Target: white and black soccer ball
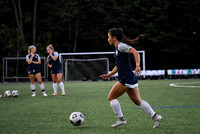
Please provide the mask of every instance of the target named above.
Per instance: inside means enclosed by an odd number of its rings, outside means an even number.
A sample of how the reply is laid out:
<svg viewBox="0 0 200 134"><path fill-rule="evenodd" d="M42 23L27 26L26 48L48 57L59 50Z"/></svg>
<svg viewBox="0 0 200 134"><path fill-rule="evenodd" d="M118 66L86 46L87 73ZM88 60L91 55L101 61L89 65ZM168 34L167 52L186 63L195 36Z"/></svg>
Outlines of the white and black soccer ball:
<svg viewBox="0 0 200 134"><path fill-rule="evenodd" d="M17 90L13 90L12 93L13 98L14 97L18 97L19 95L19 91Z"/></svg>
<svg viewBox="0 0 200 134"><path fill-rule="evenodd" d="M12 94L10 90L8 90L4 92L4 96L7 98L12 96Z"/></svg>
<svg viewBox="0 0 200 134"><path fill-rule="evenodd" d="M84 121L84 115L80 112L74 112L70 115L69 119L72 125L76 126L80 126Z"/></svg>

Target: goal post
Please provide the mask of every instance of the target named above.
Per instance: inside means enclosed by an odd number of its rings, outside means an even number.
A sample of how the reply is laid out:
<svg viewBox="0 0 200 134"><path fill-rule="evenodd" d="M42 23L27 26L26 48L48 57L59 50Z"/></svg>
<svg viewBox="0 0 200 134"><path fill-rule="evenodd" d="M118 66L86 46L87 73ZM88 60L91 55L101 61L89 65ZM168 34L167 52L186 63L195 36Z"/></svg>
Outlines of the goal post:
<svg viewBox="0 0 200 134"><path fill-rule="evenodd" d="M25 80L29 79L27 72L28 68L28 65L26 61L26 57L4 57L3 60L2 81L3 83L7 81L14 81L18 82L22 80L24 81ZM39 66L44 66L40 68L42 77L45 81L47 77L46 78L47 73L46 73L48 69L46 66L46 57L40 57L41 59L41 65Z"/></svg>
<svg viewBox="0 0 200 134"><path fill-rule="evenodd" d="M76 59L75 56L82 56L87 55L85 56L96 55L114 55L114 51L110 51L112 52L85 52L69 53L59 53L59 58L61 62L62 65L63 75L66 75L64 76L63 77L65 81L69 80L67 79L67 75L68 75L66 71L67 71L68 68L66 66L66 62L69 62L67 61L72 60L72 58L68 58L68 57L73 56L74 61L80 60L81 59ZM142 63L141 61L142 66L141 68L143 72L144 71L146 70L145 65L145 51L143 50L139 51L138 51L141 56ZM107 61L108 63L108 68L107 66L108 71L107 74L109 71L109 60ZM92 60L92 58L88 58L88 60ZM66 58L64 58L62 57L66 56ZM85 58L81 60L86 60ZM143 77L145 77L144 75Z"/></svg>

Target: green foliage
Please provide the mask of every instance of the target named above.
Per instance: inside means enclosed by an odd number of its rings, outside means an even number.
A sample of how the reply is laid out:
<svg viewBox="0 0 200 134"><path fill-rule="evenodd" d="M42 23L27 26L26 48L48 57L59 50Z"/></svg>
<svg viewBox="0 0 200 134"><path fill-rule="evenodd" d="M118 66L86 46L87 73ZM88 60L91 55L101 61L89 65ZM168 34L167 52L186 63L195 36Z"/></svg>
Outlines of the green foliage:
<svg viewBox="0 0 200 134"><path fill-rule="evenodd" d="M17 56L17 54L18 53L18 56L19 56L23 55L25 51L25 46L27 49L27 44L23 41L19 33L18 29L14 28L10 28L4 24L1 24L0 27L1 31L0 29L0 42L2 43L1 50L0 49L1 54L3 57L10 56ZM17 51L18 47L18 44L20 48L19 52L18 52L17 52Z"/></svg>
<svg viewBox="0 0 200 134"><path fill-rule="evenodd" d="M36 28L36 44L39 44L41 51L40 55L46 55L46 46L51 43L58 52L73 52L75 41L77 41L76 52L91 51L110 51L114 49L107 44L107 31L113 27L119 27L123 28L128 38L133 39L142 33L146 36L133 46L139 50L146 50L147 60L146 68L149 69L176 68L199 68L200 62L193 59L200 56L197 48L200 41L198 37L199 36L200 22L198 8L200 6L200 2L195 0L189 1L184 1L178 0L174 1L170 0L166 1L159 0L155 1L147 0L85 0L61 0L57 1L53 0L45 0L41 1L38 1L37 9ZM2 47L2 51L8 48L12 48L16 45L18 40L20 44L20 53L27 49L28 45L32 45L32 21L34 1L29 2L22 0L21 1L24 26L24 33L26 42L23 41L16 30L17 27L12 2L4 0L1 3L0 17L1 21L1 27L0 31L1 35L0 39L0 43ZM9 49L9 53L3 54L5 56L16 56L16 49ZM179 66L183 60L184 59L188 62Z"/></svg>

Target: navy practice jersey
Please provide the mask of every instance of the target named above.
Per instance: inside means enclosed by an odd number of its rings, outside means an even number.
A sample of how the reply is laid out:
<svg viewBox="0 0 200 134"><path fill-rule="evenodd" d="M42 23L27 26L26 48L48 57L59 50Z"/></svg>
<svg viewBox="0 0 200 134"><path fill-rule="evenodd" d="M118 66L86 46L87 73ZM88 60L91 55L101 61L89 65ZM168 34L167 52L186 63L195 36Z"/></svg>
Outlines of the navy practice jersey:
<svg viewBox="0 0 200 134"><path fill-rule="evenodd" d="M116 48L115 49L115 55L114 55L115 57L117 68L119 78L125 85L125 83L129 84L133 84L138 83L138 81L136 75L133 73L130 61L130 56L129 51L131 47L132 46L126 45L128 44L122 43L120 42Z"/></svg>
<svg viewBox="0 0 200 134"><path fill-rule="evenodd" d="M36 61L36 62L40 60L40 56L38 54L34 54L34 56L32 60L32 61ZM34 63L32 63L28 65L30 66L30 67L35 69L39 68L39 65ZM31 54L28 54L26 57L26 61L27 61L31 58Z"/></svg>
<svg viewBox="0 0 200 134"><path fill-rule="evenodd" d="M33 74L35 74L40 73L40 69L38 64L32 63L28 65L28 75ZM38 54L34 54L34 56L32 60L32 61L36 61L36 62L40 60L40 56ZM31 58L31 54L28 54L26 57L26 61L27 61Z"/></svg>
<svg viewBox="0 0 200 134"><path fill-rule="evenodd" d="M52 56L53 55L55 57L57 57L57 59L55 62L50 55L47 57L47 63L53 66L51 67L54 68L61 68L61 61L60 63L58 52L53 52Z"/></svg>

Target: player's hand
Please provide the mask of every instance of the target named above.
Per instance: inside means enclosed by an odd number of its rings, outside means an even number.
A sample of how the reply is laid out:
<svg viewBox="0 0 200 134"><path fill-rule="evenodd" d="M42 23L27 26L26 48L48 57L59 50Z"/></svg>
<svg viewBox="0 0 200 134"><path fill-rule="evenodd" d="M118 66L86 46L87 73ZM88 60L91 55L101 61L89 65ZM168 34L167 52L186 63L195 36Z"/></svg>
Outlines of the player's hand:
<svg viewBox="0 0 200 134"><path fill-rule="evenodd" d="M141 69L139 65L137 65L135 69L135 74L138 76L142 75L141 74Z"/></svg>
<svg viewBox="0 0 200 134"><path fill-rule="evenodd" d="M103 79L108 79L110 77L106 74L101 75L99 77Z"/></svg>
<svg viewBox="0 0 200 134"><path fill-rule="evenodd" d="M52 64L48 64L49 68L52 68Z"/></svg>

